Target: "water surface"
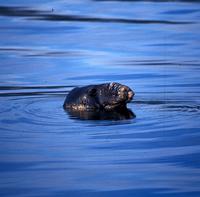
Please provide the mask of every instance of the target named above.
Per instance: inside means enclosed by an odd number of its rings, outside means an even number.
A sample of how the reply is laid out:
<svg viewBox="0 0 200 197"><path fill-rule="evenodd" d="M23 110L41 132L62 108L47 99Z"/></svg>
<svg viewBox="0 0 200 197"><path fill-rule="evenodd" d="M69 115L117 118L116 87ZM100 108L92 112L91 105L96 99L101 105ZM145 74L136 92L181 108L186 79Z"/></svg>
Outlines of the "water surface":
<svg viewBox="0 0 200 197"><path fill-rule="evenodd" d="M200 5L198 1L105 1L101 0L49 1L45 0L35 1L11 1L0 2L0 126L0 196L30 197L43 196L47 197L60 196L170 196L200 196L200 74ZM66 95L73 87L115 81L130 86L136 93L134 100L129 104L129 108L134 112L137 118L126 120L80 120L67 114L62 107Z"/></svg>

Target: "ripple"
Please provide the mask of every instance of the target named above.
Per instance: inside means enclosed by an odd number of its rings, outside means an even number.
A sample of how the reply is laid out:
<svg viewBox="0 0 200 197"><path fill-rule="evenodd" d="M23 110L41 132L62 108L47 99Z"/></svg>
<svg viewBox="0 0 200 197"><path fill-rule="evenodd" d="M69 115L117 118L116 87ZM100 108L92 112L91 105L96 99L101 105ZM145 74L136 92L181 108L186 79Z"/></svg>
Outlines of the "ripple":
<svg viewBox="0 0 200 197"><path fill-rule="evenodd" d="M38 49L31 48L15 47L10 48L8 47L1 47L0 49L1 53L5 53L11 55L18 55L26 57L67 57L71 58L79 56L79 57L85 55L86 53L87 52L79 51L72 50L64 51L55 50L45 49L40 48Z"/></svg>
<svg viewBox="0 0 200 197"><path fill-rule="evenodd" d="M165 66L172 67L177 67L177 66L181 68L191 66L189 67L199 68L200 63L199 60L195 61L179 61L165 60L159 59L161 60L151 59L147 59L139 60L133 59L133 60L128 58L122 59L123 58L119 59L118 59L111 63L116 66L116 65L125 66L151 66L158 67L158 68L163 66L164 68ZM155 44L155 43L153 44L148 45L151 46L164 46L169 45L165 43Z"/></svg>
<svg viewBox="0 0 200 197"><path fill-rule="evenodd" d="M30 90L35 89L53 89L68 88L73 88L76 86L63 86L59 85L61 86L0 86L0 90L23 90L32 89Z"/></svg>
<svg viewBox="0 0 200 197"><path fill-rule="evenodd" d="M164 108L175 111L190 112L198 112L199 114L200 110L200 106L198 105L199 106L193 105L167 105L163 107L166 107Z"/></svg>
<svg viewBox="0 0 200 197"><path fill-rule="evenodd" d="M46 95L63 95L63 94L65 95L73 88L77 86L0 86L0 97L14 97L18 96L20 97L25 96L29 96ZM38 91L33 91L36 90Z"/></svg>
<svg viewBox="0 0 200 197"><path fill-rule="evenodd" d="M46 95L42 96L37 96L35 95L34 97L26 96L16 98L16 97L8 99L6 99L6 106L2 109L1 107L1 114L2 114L1 118L2 126L6 127L14 131L14 130L18 131L22 126L23 130L23 131L32 132L36 132L38 131L34 131L34 127L37 126L45 126L45 130L49 132L51 132L46 129L50 127L56 127L58 131L60 127L66 127L67 121L68 123L67 118L62 107L63 102L64 98L63 96L59 97L50 97ZM16 124L12 125L10 125L11 122ZM32 129L29 129L31 125ZM38 132L42 132L40 129Z"/></svg>
<svg viewBox="0 0 200 197"><path fill-rule="evenodd" d="M111 74L107 75L109 74L99 75L88 75L80 76L70 77L67 79L76 80L84 80L89 78L90 79L95 79L108 80L108 82L111 78L114 82L115 80L130 79L140 79L149 77L153 79L163 78L166 77L164 78L169 78L174 75L172 74L169 75L160 73L161 74L145 73L141 73L137 74L135 73L133 74Z"/></svg>
<svg viewBox="0 0 200 197"><path fill-rule="evenodd" d="M88 16L74 15L69 15L53 14L54 10L45 10L47 11L36 10L32 8L18 7L12 7L0 6L0 15L5 16L26 17L30 19L38 20L55 21L63 21L82 22L103 23L114 23L135 24L161 24L178 25L193 24L194 22L183 21L179 21L159 20L148 20L136 19L116 18L108 18Z"/></svg>

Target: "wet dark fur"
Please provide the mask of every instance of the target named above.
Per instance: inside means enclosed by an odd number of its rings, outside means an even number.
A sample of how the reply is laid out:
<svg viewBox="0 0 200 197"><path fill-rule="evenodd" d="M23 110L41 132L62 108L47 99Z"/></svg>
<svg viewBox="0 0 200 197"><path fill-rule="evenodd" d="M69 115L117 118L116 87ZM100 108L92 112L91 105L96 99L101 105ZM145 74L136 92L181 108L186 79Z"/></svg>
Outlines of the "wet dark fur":
<svg viewBox="0 0 200 197"><path fill-rule="evenodd" d="M76 111L93 111L98 110L111 111L113 110L126 108L126 104L131 101L133 96L134 96L134 92L128 87L124 85L117 83L111 82L113 83L108 83L97 85L91 85L78 88L74 88L67 96L64 103L63 107L66 109L70 109Z"/></svg>

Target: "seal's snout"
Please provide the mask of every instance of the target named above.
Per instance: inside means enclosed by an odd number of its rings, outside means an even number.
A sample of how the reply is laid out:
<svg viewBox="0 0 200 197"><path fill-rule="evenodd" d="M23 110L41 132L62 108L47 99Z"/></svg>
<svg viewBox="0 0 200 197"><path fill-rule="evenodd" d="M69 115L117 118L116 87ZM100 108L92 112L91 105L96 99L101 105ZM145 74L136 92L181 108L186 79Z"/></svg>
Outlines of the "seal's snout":
<svg viewBox="0 0 200 197"><path fill-rule="evenodd" d="M121 85L119 89L119 90L118 94L121 99L128 102L132 100L135 94L129 87L122 85L124 86Z"/></svg>
<svg viewBox="0 0 200 197"><path fill-rule="evenodd" d="M128 99L129 101L132 100L135 94L131 89L129 92L128 90Z"/></svg>

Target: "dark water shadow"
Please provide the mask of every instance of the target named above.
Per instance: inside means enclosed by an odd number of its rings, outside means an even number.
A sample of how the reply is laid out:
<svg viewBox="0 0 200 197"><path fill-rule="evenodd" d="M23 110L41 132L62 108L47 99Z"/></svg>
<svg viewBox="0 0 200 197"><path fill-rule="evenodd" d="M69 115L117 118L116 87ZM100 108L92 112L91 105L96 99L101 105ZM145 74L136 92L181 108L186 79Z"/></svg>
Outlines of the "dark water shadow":
<svg viewBox="0 0 200 197"><path fill-rule="evenodd" d="M198 0L94 0L92 1L101 2L113 2L111 1L116 2L114 1L119 2L134 2L132 3L137 2L153 2L157 3L168 2L186 2L190 3L191 2L196 3L200 3L200 1Z"/></svg>
<svg viewBox="0 0 200 197"><path fill-rule="evenodd" d="M75 86L58 85L48 86L42 85L40 86L0 86L0 90L24 90L31 89L29 90L34 89L55 89L70 88L74 88Z"/></svg>
<svg viewBox="0 0 200 197"><path fill-rule="evenodd" d="M195 105L197 106L193 105L167 105L162 107L168 110L176 111L187 112L193 112L200 113L200 105Z"/></svg>
<svg viewBox="0 0 200 197"><path fill-rule="evenodd" d="M28 48L15 47L0 47L0 52L3 53L18 55L26 57L70 57L79 57L85 55L85 54L80 51L67 50L67 51L49 50L40 50Z"/></svg>
<svg viewBox="0 0 200 197"><path fill-rule="evenodd" d="M133 111L127 108L125 108L123 109L111 111L102 111L104 110L96 111L85 111L69 110L65 110L67 114L68 114L71 119L90 120L125 120L132 119L136 117L136 115L132 112Z"/></svg>
<svg viewBox="0 0 200 197"><path fill-rule="evenodd" d="M14 6L10 7L6 6L0 6L0 16L7 16L24 17L28 17L28 19L38 20L51 21L63 21L84 22L105 23L114 23L135 24L169 24L173 25L184 24L193 24L193 22L183 21L179 21L159 20L150 20L138 19L118 18L111 18L87 16L77 15L56 14L55 13L54 9L50 10L42 11L44 10L36 10L32 8L22 7L18 7Z"/></svg>
<svg viewBox="0 0 200 197"><path fill-rule="evenodd" d="M77 86L73 86L67 85L69 86L63 85L54 85L48 86L43 85L39 86L0 86L0 97L10 97L15 96L13 97L19 96L17 97L26 96L30 96L47 95L64 95L70 91L71 89L76 87Z"/></svg>

